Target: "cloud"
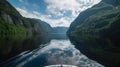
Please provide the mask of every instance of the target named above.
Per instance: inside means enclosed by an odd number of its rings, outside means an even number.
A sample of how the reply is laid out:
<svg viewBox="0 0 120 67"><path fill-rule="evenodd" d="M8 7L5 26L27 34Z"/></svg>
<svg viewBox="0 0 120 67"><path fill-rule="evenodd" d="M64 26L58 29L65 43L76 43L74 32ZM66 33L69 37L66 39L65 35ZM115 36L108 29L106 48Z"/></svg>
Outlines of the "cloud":
<svg viewBox="0 0 120 67"><path fill-rule="evenodd" d="M59 19L54 19L50 18L53 16L49 15L45 15L40 13L36 11L29 12L28 10L16 7L16 8L20 13L21 15L28 18L32 18L41 19L41 20L46 22L50 24L52 27L61 26L67 26L71 24L69 23L71 19L67 17L57 18Z"/></svg>
<svg viewBox="0 0 120 67"><path fill-rule="evenodd" d="M65 14L66 12L71 11L71 14L74 15L75 15L76 11L77 13L80 5L76 0L45 0L45 4L46 2L48 4L47 9L47 11L55 15L56 15L60 16Z"/></svg>
<svg viewBox="0 0 120 67"><path fill-rule="evenodd" d="M16 7L16 8L22 15L22 16L30 18L35 18L40 19L48 23L53 27L60 26L64 26L68 27L71 23L79 14L79 13L88 8L89 8L95 4L99 3L101 1L99 0L44 0L44 3L46 3L46 7L45 9L47 10L44 10L48 13L45 14L39 11L34 11L28 10L24 8L22 8ZM22 2L25 0L18 0ZM39 4L36 4L38 3L34 4L36 6ZM42 7L41 5L40 7ZM32 9L32 6L31 7Z"/></svg>
<svg viewBox="0 0 120 67"><path fill-rule="evenodd" d="M58 20L57 18L56 24L61 23L62 25L62 22L64 26L69 26L74 19L79 15L79 13L88 8L89 8L94 5L100 2L100 0L44 0L45 3L47 3L47 7L46 10L48 13L56 16L60 18Z"/></svg>
<svg viewBox="0 0 120 67"><path fill-rule="evenodd" d="M72 16L76 17L80 12L92 6L100 1L101 0L44 0L46 4L47 3L48 4L47 9L47 11L51 13L52 14L59 16L62 16L69 11L71 12L71 16Z"/></svg>

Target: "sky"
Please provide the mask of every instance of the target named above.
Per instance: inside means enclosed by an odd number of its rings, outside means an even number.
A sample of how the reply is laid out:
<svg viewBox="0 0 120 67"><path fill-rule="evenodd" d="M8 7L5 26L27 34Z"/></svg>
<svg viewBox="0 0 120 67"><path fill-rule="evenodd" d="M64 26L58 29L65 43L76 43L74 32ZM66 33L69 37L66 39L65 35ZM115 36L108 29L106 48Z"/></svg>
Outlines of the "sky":
<svg viewBox="0 0 120 67"><path fill-rule="evenodd" d="M69 27L70 25L81 12L87 9L100 2L102 0L6 0L8 1L19 11L22 16L29 18L34 18L39 19L48 23L53 27L63 26L65 27Z"/></svg>

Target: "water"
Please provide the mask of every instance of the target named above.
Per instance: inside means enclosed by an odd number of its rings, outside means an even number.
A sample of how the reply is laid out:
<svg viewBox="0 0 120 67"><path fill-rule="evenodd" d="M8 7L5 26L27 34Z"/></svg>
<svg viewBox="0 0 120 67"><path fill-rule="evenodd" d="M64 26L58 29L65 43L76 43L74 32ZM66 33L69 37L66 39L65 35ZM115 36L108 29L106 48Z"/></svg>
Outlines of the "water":
<svg viewBox="0 0 120 67"><path fill-rule="evenodd" d="M47 38L44 37L43 39L39 38L39 35L37 38L30 40L33 41L33 40L36 42L33 42L35 43L31 42L32 43L37 47L37 49L35 49L29 52L30 51L28 51L21 53L21 55L17 57L14 57L16 58L9 61L11 62L7 61L9 62L3 64L3 66L18 67L43 67L49 65L55 65L59 64L74 65L80 67L104 67L104 66L95 61L90 59L83 54L77 49L76 49L74 44L72 44L68 37L64 34L62 34L62 36L61 34L59 38L59 36L50 38L49 37ZM30 44L29 46L33 45L29 43L30 41L28 40L30 39L26 40L25 39L25 43L24 45L26 44ZM29 41L29 42L26 43L26 41ZM38 41L43 41L41 42ZM40 44L38 45L35 44ZM23 43L21 44L23 45Z"/></svg>

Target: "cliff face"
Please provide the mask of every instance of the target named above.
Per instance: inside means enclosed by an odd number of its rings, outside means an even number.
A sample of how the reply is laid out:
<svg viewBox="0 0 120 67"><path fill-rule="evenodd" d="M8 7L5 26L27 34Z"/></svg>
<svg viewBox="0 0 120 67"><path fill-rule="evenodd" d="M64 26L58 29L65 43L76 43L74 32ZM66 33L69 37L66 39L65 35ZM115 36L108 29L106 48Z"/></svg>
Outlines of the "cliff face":
<svg viewBox="0 0 120 67"><path fill-rule="evenodd" d="M67 33L68 33L68 35L72 36L71 39L77 41L77 43L75 43L78 48L79 49L85 54L89 57L100 62L101 63L109 67L120 66L119 64L120 60L119 61L120 53L120 42L119 44L120 38L120 20L120 0L102 0L100 3L94 6L93 7L86 10L79 14L79 15L71 25ZM81 42L82 40L83 42L83 43Z"/></svg>
<svg viewBox="0 0 120 67"><path fill-rule="evenodd" d="M42 21L38 20L40 21L34 21L34 19L30 19L22 17L18 11L10 4L5 0L0 0L0 34L2 35L17 34L27 34L40 33L44 32L46 29L45 27L45 29L41 26L43 25L44 26L46 24L46 27L50 27L50 25ZM48 29L47 31L49 31Z"/></svg>

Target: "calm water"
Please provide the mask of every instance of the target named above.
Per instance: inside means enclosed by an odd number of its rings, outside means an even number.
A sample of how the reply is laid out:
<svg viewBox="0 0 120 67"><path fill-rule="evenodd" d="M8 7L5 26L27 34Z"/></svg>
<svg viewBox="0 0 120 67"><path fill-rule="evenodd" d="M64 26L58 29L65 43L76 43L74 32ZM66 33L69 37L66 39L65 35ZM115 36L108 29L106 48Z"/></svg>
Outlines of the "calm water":
<svg viewBox="0 0 120 67"><path fill-rule="evenodd" d="M4 43L4 42L2 43L1 41L1 44L5 44L8 45L6 49L1 50L1 53L3 57L0 59L5 60L2 58L9 58L6 56L10 56L10 54L12 55L19 54L18 56L15 57L10 59L6 62L1 65L8 67L6 66L15 67L43 67L47 65L63 64L74 65L75 65L79 67L105 67L95 61L92 60L88 58L84 55L77 49L75 48L74 44L71 43L68 37L64 34L55 34L59 36L55 37L57 36L53 37L45 37L41 38L40 36L36 36L35 38L29 39L31 38L24 39L24 38L20 40L15 38L15 40L14 41L10 41L12 40L8 38L8 39L5 38L5 40L8 40ZM19 53L21 53L18 51L24 51L20 54ZM32 50L32 51L26 51L28 50ZM35 49L33 50L31 49ZM16 40L18 41L15 41ZM10 46L11 45L13 46ZM7 57L4 57L5 56Z"/></svg>

